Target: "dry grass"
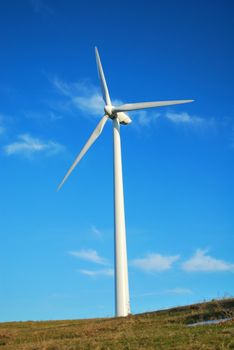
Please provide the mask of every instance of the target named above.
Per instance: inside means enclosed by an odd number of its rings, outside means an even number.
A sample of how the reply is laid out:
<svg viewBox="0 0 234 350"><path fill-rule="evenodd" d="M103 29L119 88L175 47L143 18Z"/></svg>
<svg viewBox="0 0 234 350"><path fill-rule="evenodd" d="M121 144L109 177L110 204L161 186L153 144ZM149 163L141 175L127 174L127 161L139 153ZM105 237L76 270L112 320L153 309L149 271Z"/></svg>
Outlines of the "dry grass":
<svg viewBox="0 0 234 350"><path fill-rule="evenodd" d="M204 303L161 311L114 319L100 319L69 321L24 322L0 323L0 350L87 350L105 350L109 349L128 350L136 350L141 349L154 350L169 349L186 350L207 349L211 350L234 349L234 321L229 321L221 324L192 327L187 327L188 323L217 318L234 317L234 298Z"/></svg>

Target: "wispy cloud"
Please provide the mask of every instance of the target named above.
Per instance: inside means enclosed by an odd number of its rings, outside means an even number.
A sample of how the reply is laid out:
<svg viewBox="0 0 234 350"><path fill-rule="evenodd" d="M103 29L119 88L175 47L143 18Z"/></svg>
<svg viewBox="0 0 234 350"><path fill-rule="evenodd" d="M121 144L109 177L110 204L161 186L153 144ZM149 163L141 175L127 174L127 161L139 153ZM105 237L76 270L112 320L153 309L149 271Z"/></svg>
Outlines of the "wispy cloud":
<svg viewBox="0 0 234 350"><path fill-rule="evenodd" d="M44 0L30 0L31 5L34 12L37 13L48 14L50 15L54 13L54 11L46 4Z"/></svg>
<svg viewBox="0 0 234 350"><path fill-rule="evenodd" d="M188 126L193 127L204 127L213 126L214 124L214 120L212 119L207 119L207 120L201 117L194 115L190 115L189 113L185 112L176 113L171 111L169 112L161 110L160 112L156 112L145 110L141 110L143 111L134 111L129 114L132 116L132 121L143 127L148 127L156 123L160 120L166 119L167 120L171 122L172 124Z"/></svg>
<svg viewBox="0 0 234 350"><path fill-rule="evenodd" d="M55 77L55 78L51 80L52 85L53 85L60 94L69 97L73 97L77 89L77 84L75 83L71 83L69 84L63 81L57 77Z"/></svg>
<svg viewBox="0 0 234 350"><path fill-rule="evenodd" d="M0 115L0 135L4 134L6 130L5 126L4 125L5 115L1 114Z"/></svg>
<svg viewBox="0 0 234 350"><path fill-rule="evenodd" d="M198 116L192 116L189 114L185 112L176 113L174 112L166 112L164 115L164 117L173 123L178 124L185 124L189 125L196 126L203 124L205 121L204 119Z"/></svg>
<svg viewBox="0 0 234 350"><path fill-rule="evenodd" d="M181 125L193 127L199 127L211 125L214 122L210 120L205 120L204 118L197 116L188 114L187 112L182 112L176 113L178 112L160 110L160 112L144 111L137 111L132 113L134 122L134 118L138 124L142 127L148 127L157 122L160 120L166 119L167 120L173 124L177 125Z"/></svg>
<svg viewBox="0 0 234 350"><path fill-rule="evenodd" d="M75 109L80 111L88 116L102 116L104 112L104 103L101 95L98 88L93 85L87 81L82 81L73 83L69 83L65 82L58 78L54 78L52 81L53 85L60 94L68 99L71 105L71 108L75 108Z"/></svg>
<svg viewBox="0 0 234 350"><path fill-rule="evenodd" d="M83 114L81 115L88 117L92 116L99 117L103 115L104 104L99 87L92 84L87 80L76 82L66 82L56 77L50 81L58 93L67 99L66 109L73 113L79 111ZM148 127L162 120L166 120L175 125L189 127L195 129L211 127L215 125L214 120L195 115L192 115L186 112L175 112L166 108L159 108L161 109L149 110L144 110L127 112L131 118L136 129L144 127ZM125 102L118 99L113 99L113 105L120 105L129 101Z"/></svg>
<svg viewBox="0 0 234 350"><path fill-rule="evenodd" d="M86 275L90 277L102 277L100 276L113 277L114 275L114 270L110 268L108 269L93 270L81 269L79 271L80 273Z"/></svg>
<svg viewBox="0 0 234 350"><path fill-rule="evenodd" d="M156 272L160 271L169 270L172 266L173 263L178 260L180 256L179 255L171 256L163 256L159 254L154 253L148 254L145 258L141 258L135 259L130 264L138 268L147 272Z"/></svg>
<svg viewBox="0 0 234 350"><path fill-rule="evenodd" d="M134 111L129 113L130 116L133 121L133 125L137 126L136 127L140 126L141 127L148 127L156 122L157 122L158 118L160 118L161 114L157 112L152 113L151 111L149 114L149 112L145 110L142 110L138 111Z"/></svg>
<svg viewBox="0 0 234 350"><path fill-rule="evenodd" d="M28 119L41 122L41 121L52 122L54 122L63 119L63 114L59 113L56 112L51 110L38 112L39 111L27 110L22 112L22 115Z"/></svg>
<svg viewBox="0 0 234 350"><path fill-rule="evenodd" d="M188 288L185 288L177 287L175 288L166 290L165 293L165 294L178 295L186 295L193 294L192 290Z"/></svg>
<svg viewBox="0 0 234 350"><path fill-rule="evenodd" d="M92 235L99 239L102 239L103 238L103 234L102 233L96 226L92 225L91 227L91 231Z"/></svg>
<svg viewBox="0 0 234 350"><path fill-rule="evenodd" d="M103 108L104 106L101 95L97 93L95 93L89 96L77 96L73 98L73 102L75 106L83 112L88 114L101 116L103 113Z"/></svg>
<svg viewBox="0 0 234 350"><path fill-rule="evenodd" d="M1 123L1 118L0 121L0 135L4 134L6 130L6 129Z"/></svg>
<svg viewBox="0 0 234 350"><path fill-rule="evenodd" d="M95 86L88 81L87 80L71 83L66 82L56 77L51 81L57 92L68 99L70 103L71 108L75 108L75 109L80 111L84 114L88 116L98 116L100 117L103 113L104 103L100 91L99 87ZM210 124L211 121L195 115L191 115L186 112L176 112L160 109L160 112L156 111L154 112L146 110L138 111L133 111L129 113L132 117L133 121L136 126L139 125L142 127L147 127L156 122L160 119L166 119L174 124L181 125L185 125L193 127L196 127ZM113 100L113 105L120 105L124 103L120 100Z"/></svg>
<svg viewBox="0 0 234 350"><path fill-rule="evenodd" d="M30 2L34 11L36 12L40 12L38 11L40 10L42 5L42 1L40 0L30 0Z"/></svg>
<svg viewBox="0 0 234 350"><path fill-rule="evenodd" d="M104 258L99 255L96 250L90 249L81 249L83 250L76 251L72 251L68 252L71 256L82 259L83 260L91 262L102 265L107 265L108 263L108 261Z"/></svg>
<svg viewBox="0 0 234 350"><path fill-rule="evenodd" d="M182 264L182 269L189 272L197 272L195 271L208 272L229 271L234 271L234 264L223 261L207 255L208 250L197 249L194 255L189 259Z"/></svg>
<svg viewBox="0 0 234 350"><path fill-rule="evenodd" d="M94 116L101 117L104 113L104 102L99 87L95 86L87 80L71 83L66 82L56 77L51 80L52 84L58 93L68 99L70 105L70 109L73 109L81 111L83 115L87 117ZM120 100L116 99L112 100L113 105L120 105L124 103Z"/></svg>
<svg viewBox="0 0 234 350"><path fill-rule="evenodd" d="M138 297L145 297L149 296L166 295L188 295L193 294L193 291L191 289L187 288L175 287L177 288L168 289L159 291L142 293L138 295L135 296Z"/></svg>
<svg viewBox="0 0 234 350"><path fill-rule="evenodd" d="M20 134L18 137L18 141L13 142L3 147L3 150L6 155L11 156L9 155L14 155L31 156L37 154L44 154L50 156L50 155L54 155L64 150L64 146L56 142L52 141L51 140L47 141L34 137L29 134Z"/></svg>

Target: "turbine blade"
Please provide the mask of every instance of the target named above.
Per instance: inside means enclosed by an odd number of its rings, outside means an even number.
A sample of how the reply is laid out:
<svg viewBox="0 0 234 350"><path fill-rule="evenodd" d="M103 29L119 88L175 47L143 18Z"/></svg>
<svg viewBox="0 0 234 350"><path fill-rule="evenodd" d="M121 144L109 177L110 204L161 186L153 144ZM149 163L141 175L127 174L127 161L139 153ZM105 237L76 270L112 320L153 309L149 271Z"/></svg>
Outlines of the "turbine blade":
<svg viewBox="0 0 234 350"><path fill-rule="evenodd" d="M102 131L105 124L109 117L106 115L104 115L104 116L98 124L97 126L94 130L87 142L78 155L74 161L72 165L67 172L59 186L58 185L57 191L61 188L69 176L76 166L80 161L86 153L88 150L100 135Z"/></svg>
<svg viewBox="0 0 234 350"><path fill-rule="evenodd" d="M108 89L105 78L101 62L97 47L95 47L96 62L97 64L98 74L102 91L103 98L105 102L106 105L111 105L111 102Z"/></svg>
<svg viewBox="0 0 234 350"><path fill-rule="evenodd" d="M135 110L150 108L165 106L181 104L193 102L195 100L173 100L169 101L164 101L152 102L134 103L126 104L114 107L113 108L113 113L122 112L128 111Z"/></svg>

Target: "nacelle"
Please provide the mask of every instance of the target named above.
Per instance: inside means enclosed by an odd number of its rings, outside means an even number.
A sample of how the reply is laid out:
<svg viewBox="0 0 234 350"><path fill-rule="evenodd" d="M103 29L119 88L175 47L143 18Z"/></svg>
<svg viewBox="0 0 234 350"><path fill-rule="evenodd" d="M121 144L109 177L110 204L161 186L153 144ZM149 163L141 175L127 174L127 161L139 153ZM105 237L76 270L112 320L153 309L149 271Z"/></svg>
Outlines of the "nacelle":
<svg viewBox="0 0 234 350"><path fill-rule="evenodd" d="M119 120L120 124L126 125L131 123L132 121L128 115L122 112L118 112L117 115L117 116Z"/></svg>

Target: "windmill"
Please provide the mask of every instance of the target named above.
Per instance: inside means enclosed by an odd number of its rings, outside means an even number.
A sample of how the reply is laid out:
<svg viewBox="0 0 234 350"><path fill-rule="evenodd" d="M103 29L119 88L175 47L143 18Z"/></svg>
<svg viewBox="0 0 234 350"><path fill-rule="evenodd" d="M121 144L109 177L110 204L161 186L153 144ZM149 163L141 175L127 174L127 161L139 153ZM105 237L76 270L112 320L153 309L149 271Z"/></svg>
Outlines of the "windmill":
<svg viewBox="0 0 234 350"><path fill-rule="evenodd" d="M127 316L130 312L129 288L128 279L127 254L126 241L125 219L124 206L124 198L122 172L121 148L120 129L120 124L127 125L132 122L130 118L125 112L135 110L180 104L192 102L194 100L179 100L152 102L135 103L125 104L118 106L112 105L102 66L99 54L97 48L95 48L96 59L99 78L102 91L103 99L105 103L104 111L105 113L94 130L87 142L78 155L64 177L57 190L59 190L77 165L92 145L101 134L105 124L109 120L113 122L114 166L114 224L115 258L115 313L117 317L122 316Z"/></svg>

